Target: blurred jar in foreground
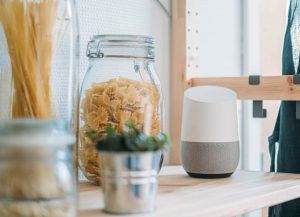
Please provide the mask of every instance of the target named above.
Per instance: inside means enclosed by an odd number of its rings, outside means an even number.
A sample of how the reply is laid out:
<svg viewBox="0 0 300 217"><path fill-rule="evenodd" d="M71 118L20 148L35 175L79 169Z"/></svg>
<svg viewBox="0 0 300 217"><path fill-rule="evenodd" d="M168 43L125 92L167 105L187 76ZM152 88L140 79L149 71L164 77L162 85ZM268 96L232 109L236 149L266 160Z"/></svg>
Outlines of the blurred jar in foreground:
<svg viewBox="0 0 300 217"><path fill-rule="evenodd" d="M76 217L76 180L74 175L72 157L72 147L75 142L74 137L69 131L66 123L57 121L53 122L47 121L18 120L12 121L1 121L0 126L0 217L7 217Z"/></svg>

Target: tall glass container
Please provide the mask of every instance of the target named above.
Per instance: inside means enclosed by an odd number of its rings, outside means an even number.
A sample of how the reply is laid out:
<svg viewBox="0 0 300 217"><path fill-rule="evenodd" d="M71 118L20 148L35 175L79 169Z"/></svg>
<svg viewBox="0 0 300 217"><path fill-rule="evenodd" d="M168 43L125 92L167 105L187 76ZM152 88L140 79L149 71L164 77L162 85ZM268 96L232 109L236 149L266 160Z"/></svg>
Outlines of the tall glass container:
<svg viewBox="0 0 300 217"><path fill-rule="evenodd" d="M58 120L64 120L72 130L74 125L74 113L76 109L76 103L78 95L77 73L78 67L78 38L77 19L75 11L74 0L0 0L0 121L14 119Z"/></svg>
<svg viewBox="0 0 300 217"><path fill-rule="evenodd" d="M95 35L88 44L87 51L87 55L89 59L89 66L84 79L80 95L80 126L79 133L80 137L79 152L80 167L86 178L95 183L100 183L100 171L99 158L95 146L96 141L103 136L107 127L111 127L120 132L127 121L131 121L136 126L147 130L151 135L155 135L161 132L163 121L163 103L160 82L155 70L154 65L155 58L154 53L154 43L151 37L128 35ZM145 127L146 119L149 124Z"/></svg>
<svg viewBox="0 0 300 217"><path fill-rule="evenodd" d="M74 137L64 121L9 120L9 121L0 121L0 217L76 217L76 185L73 166L72 165L72 146L74 143Z"/></svg>

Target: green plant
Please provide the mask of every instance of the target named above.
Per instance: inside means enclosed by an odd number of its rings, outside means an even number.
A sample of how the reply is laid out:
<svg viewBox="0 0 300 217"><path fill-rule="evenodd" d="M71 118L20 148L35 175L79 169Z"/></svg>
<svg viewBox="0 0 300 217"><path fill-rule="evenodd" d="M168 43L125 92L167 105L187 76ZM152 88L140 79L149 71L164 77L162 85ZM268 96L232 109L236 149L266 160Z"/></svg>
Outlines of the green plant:
<svg viewBox="0 0 300 217"><path fill-rule="evenodd" d="M124 152L136 152L155 151L160 150L166 148L169 142L167 135L163 133L160 133L156 136L147 136L143 131L136 128L133 124L129 122L125 126L121 133L117 133L115 129L110 127L106 128L106 135L96 143L96 148L101 151ZM87 132L86 135L94 137L95 134L92 132Z"/></svg>

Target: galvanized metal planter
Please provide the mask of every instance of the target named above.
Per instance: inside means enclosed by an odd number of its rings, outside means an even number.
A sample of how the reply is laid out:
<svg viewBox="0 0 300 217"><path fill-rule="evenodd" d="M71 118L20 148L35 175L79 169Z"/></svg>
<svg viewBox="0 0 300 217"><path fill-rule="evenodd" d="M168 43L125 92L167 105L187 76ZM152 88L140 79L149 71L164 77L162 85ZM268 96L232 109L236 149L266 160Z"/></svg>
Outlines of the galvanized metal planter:
<svg viewBox="0 0 300 217"><path fill-rule="evenodd" d="M157 191L157 177L160 167L160 162L162 154L160 150L155 152L100 152L101 166L101 175L103 188L105 207L105 211L113 213L124 214L148 212L154 211Z"/></svg>

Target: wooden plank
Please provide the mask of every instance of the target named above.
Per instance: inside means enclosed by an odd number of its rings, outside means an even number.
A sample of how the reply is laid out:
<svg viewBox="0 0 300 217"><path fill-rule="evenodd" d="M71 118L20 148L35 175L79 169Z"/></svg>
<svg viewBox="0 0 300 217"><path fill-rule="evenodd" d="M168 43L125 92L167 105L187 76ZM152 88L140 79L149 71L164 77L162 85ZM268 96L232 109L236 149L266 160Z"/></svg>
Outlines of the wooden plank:
<svg viewBox="0 0 300 217"><path fill-rule="evenodd" d="M172 70L171 79L171 136L173 147L172 146L171 164L180 164L180 159L179 155L181 124L182 105L183 97L183 91L190 85L187 81L185 73L186 71L186 7L186 0L173 0L172 3L172 44L171 48L172 50L172 62L171 66Z"/></svg>
<svg viewBox="0 0 300 217"><path fill-rule="evenodd" d="M188 177L184 171L180 166L163 168L159 178L159 191L157 201L157 211L150 214L133 215L138 217L147 216L152 216L163 217L168 216L177 217L232 217L258 209L295 199L300 197L300 175L292 174L274 173L237 171L232 177L224 179L197 179ZM78 217L92 217L113 216L102 211L103 206L103 196L100 187L87 184L80 184L80 201L79 205L80 211Z"/></svg>
<svg viewBox="0 0 300 217"><path fill-rule="evenodd" d="M264 76L260 78L260 85L248 85L248 77L228 77L206 78L192 78L192 86L197 86L212 85L221 86L229 88L233 90L238 93L238 98L242 100L284 100L289 101L300 100L300 85L293 84L293 76Z"/></svg>

